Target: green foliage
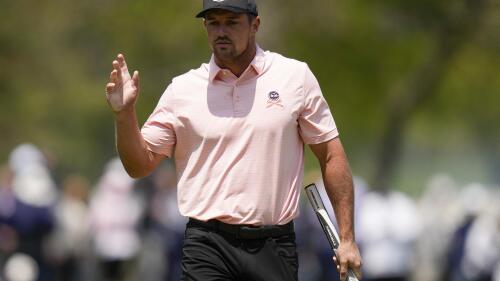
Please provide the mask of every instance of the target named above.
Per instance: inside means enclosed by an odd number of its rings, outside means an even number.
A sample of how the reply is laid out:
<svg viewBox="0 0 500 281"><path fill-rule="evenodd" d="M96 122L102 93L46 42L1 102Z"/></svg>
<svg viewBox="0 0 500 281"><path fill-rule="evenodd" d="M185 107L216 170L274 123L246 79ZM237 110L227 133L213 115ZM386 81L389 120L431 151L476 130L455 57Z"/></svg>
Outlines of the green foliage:
<svg viewBox="0 0 500 281"><path fill-rule="evenodd" d="M120 52L124 53L131 70L141 70L141 91L138 106L139 119L144 122L171 78L209 60L210 54L201 21L194 18L202 1L116 1L44 1L0 1L0 163L6 161L10 150L18 143L31 141L51 152L58 161L58 176L77 171L95 179L108 158L115 155L113 117L106 104L104 90L114 57ZM335 117L355 173L367 176L376 164L373 156L384 124L387 102L392 90L405 80L432 52L437 32L444 17L455 14L466 1L451 0L441 1L347 1L317 0L306 2L295 0L259 1L262 23L259 38L260 46L307 62L318 78ZM500 136L496 127L500 116L499 107L500 71L499 8L491 5L477 32L458 53L448 68L436 94L410 122L403 162L395 184L418 187L432 172L425 161L440 158L433 167L441 171L457 164L457 153L477 146L480 139L499 144ZM486 175L478 175L471 172L467 179L491 179ZM316 168L314 157L308 154L308 169ZM476 164L488 157L475 157ZM439 150L450 143L449 149ZM465 170L458 167L451 172Z"/></svg>

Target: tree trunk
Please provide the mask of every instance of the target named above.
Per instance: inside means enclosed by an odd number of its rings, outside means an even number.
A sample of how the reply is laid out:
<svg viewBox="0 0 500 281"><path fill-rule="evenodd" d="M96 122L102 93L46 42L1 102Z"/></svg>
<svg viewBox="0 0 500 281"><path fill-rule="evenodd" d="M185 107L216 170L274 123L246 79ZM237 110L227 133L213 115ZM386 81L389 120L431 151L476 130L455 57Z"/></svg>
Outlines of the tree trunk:
<svg viewBox="0 0 500 281"><path fill-rule="evenodd" d="M410 75L402 84L395 87L388 101L387 117L381 138L377 155L375 173L372 183L374 189L383 190L388 189L401 157L405 134L405 130L411 118L437 91L440 83L455 55L460 49L472 36L478 28L479 20L486 10L486 0L464 0L463 8L459 11L451 11L437 28L434 50L427 60Z"/></svg>

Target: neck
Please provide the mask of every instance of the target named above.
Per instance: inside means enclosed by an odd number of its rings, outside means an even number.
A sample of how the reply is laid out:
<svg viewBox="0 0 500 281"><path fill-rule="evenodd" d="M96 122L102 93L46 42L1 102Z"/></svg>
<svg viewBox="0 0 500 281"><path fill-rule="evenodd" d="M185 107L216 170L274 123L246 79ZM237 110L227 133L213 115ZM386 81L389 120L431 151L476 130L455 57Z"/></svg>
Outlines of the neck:
<svg viewBox="0 0 500 281"><path fill-rule="evenodd" d="M247 68L254 58L256 54L257 49L255 43L251 43L248 47L242 54L235 58L227 60L222 59L215 56L214 58L216 63L220 68L229 69L235 76L240 77Z"/></svg>

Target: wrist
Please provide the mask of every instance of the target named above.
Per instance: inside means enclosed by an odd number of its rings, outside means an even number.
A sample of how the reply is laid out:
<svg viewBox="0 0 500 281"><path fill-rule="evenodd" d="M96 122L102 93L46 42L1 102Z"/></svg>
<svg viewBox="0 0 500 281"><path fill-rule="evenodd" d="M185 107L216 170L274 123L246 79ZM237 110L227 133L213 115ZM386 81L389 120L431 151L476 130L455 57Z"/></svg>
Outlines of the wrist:
<svg viewBox="0 0 500 281"><path fill-rule="evenodd" d="M134 106L129 106L131 107L126 107L122 109L119 111L114 111L115 118L117 121L129 119L131 117L136 115L135 108Z"/></svg>
<svg viewBox="0 0 500 281"><path fill-rule="evenodd" d="M350 234L344 234L340 236L340 241L341 245L343 243L355 243L355 239L353 234L349 233Z"/></svg>

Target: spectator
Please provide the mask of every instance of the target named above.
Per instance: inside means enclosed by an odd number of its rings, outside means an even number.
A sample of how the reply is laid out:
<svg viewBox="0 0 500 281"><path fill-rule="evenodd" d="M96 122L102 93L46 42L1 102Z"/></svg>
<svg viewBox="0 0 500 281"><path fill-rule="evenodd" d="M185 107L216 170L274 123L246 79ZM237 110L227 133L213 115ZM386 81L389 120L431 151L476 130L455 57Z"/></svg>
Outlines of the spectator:
<svg viewBox="0 0 500 281"><path fill-rule="evenodd" d="M455 235L454 240L462 243L451 244L462 251L458 252L455 248L450 248L450 253L458 253L462 255L455 255L455 263L451 264L449 280L454 281L487 281L492 280L495 268L500 260L500 218L498 215L498 204L495 200L495 193L491 190L480 184L476 184L467 185L462 192L461 201L465 214L464 224L468 226L467 231L463 231L463 236ZM460 234L462 227L455 233Z"/></svg>
<svg viewBox="0 0 500 281"><path fill-rule="evenodd" d="M141 201L133 190L134 182L127 174L118 158L114 158L108 163L102 176L98 182L90 202L90 220L92 239L101 270L105 280L122 280L127 273L125 269L131 267L125 265L132 265L134 260L140 248L140 240L137 228L143 208Z"/></svg>
<svg viewBox="0 0 500 281"><path fill-rule="evenodd" d="M54 220L52 207L53 209L57 195L57 190L55 184L52 179L44 156L38 148L31 144L22 144L17 147L10 153L9 164L13 176L10 189L7 193L12 191L13 199L9 199L9 194L5 197L8 203L8 207L3 210L4 215L3 219L4 223L14 230L18 238L18 243L16 251L23 253L32 257L37 262L39 275L36 280L51 280L51 271L46 261L46 257L43 246L45 241L52 229Z"/></svg>
<svg viewBox="0 0 500 281"><path fill-rule="evenodd" d="M415 202L405 194L395 191L383 190L385 191L372 191L365 194L359 212L359 229L358 229L361 252L364 262L364 276L366 280L375 281L403 281L408 280L412 272L414 260L414 244L419 234L420 228L420 224Z"/></svg>
<svg viewBox="0 0 500 281"><path fill-rule="evenodd" d="M416 251L416 261L414 275L414 280L437 281L443 281L443 275L445 270L446 258L446 254L453 232L457 228L462 216L459 205L459 196L458 187L455 181L449 176L445 174L439 173L431 177L418 203L418 208L422 224L422 229L426 229L424 233L418 237Z"/></svg>
<svg viewBox="0 0 500 281"><path fill-rule="evenodd" d="M88 215L87 198L89 187L88 181L84 178L76 175L73 175L66 178L63 183L63 191L55 209L56 223L56 228L51 238L50 248L51 257L56 268L54 280L69 281L76 280L80 280L81 274L80 263L84 258L86 253L88 238Z"/></svg>

